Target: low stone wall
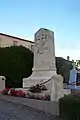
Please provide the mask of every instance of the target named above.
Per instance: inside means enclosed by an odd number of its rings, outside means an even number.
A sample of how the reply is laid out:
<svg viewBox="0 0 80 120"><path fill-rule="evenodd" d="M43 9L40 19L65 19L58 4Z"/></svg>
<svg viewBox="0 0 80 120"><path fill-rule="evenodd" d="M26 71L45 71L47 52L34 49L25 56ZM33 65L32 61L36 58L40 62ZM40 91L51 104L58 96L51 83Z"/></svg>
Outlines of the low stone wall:
<svg viewBox="0 0 80 120"><path fill-rule="evenodd" d="M35 109L41 110L45 112L50 113L54 115L59 115L59 103L57 102L46 101L31 99L23 98L15 97L4 95L0 95L0 99L4 99L4 100L12 102L23 105L31 107Z"/></svg>
<svg viewBox="0 0 80 120"><path fill-rule="evenodd" d="M5 82L6 78L4 76L0 76L0 90L4 89L5 87Z"/></svg>

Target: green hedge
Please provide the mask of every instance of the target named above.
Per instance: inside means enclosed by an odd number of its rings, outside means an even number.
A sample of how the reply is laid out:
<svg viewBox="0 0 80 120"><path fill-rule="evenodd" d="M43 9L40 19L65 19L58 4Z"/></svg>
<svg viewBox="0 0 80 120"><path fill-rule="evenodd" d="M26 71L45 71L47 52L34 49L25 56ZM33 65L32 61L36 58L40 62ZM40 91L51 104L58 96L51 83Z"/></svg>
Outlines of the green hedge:
<svg viewBox="0 0 80 120"><path fill-rule="evenodd" d="M59 100L59 105L60 117L66 120L80 120L80 95L74 94L70 95L64 97Z"/></svg>
<svg viewBox="0 0 80 120"><path fill-rule="evenodd" d="M28 77L30 76L32 72L33 60L33 53L28 49L24 47L20 46L14 46L12 47L0 48L0 76L5 76L7 80L6 81L6 87L22 87L22 78Z"/></svg>

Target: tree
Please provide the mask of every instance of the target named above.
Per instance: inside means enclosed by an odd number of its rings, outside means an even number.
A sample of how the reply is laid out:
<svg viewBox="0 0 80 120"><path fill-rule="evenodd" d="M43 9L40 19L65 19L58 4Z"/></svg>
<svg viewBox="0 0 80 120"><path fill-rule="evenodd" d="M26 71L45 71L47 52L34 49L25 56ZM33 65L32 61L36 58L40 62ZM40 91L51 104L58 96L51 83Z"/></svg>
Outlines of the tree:
<svg viewBox="0 0 80 120"><path fill-rule="evenodd" d="M60 57L56 57L56 63L57 73L62 75L63 77L64 82L68 82L69 78L70 70L71 70L73 66L72 67L72 62L71 62Z"/></svg>

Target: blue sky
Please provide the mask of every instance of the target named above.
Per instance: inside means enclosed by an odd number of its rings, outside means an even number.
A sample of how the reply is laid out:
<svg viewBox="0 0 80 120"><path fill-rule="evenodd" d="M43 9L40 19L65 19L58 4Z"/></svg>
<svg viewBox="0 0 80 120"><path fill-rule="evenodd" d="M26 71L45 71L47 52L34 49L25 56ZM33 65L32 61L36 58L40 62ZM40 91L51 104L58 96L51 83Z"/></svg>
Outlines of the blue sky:
<svg viewBox="0 0 80 120"><path fill-rule="evenodd" d="M71 59L80 59L80 0L0 0L0 32L16 36L32 40L33 42L34 40L34 33L40 28L47 28L53 31L54 31L55 37L55 50L56 56L60 56L66 58L67 55L69 55Z"/></svg>

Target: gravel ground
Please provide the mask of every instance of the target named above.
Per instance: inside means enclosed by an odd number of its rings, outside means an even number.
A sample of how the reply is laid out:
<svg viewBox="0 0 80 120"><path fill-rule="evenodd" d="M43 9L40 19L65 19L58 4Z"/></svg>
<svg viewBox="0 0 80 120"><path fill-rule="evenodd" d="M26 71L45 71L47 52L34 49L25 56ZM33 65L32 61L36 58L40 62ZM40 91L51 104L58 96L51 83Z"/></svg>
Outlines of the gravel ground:
<svg viewBox="0 0 80 120"><path fill-rule="evenodd" d="M59 118L54 116L50 114L45 113L41 111L36 110L29 107L24 106L19 104L12 103L4 100L0 100L0 120L61 120Z"/></svg>

